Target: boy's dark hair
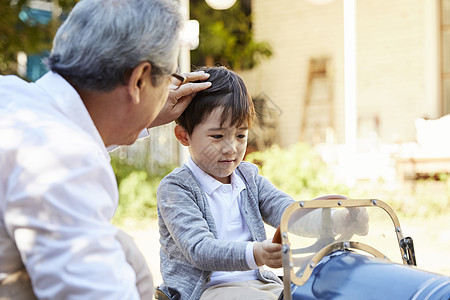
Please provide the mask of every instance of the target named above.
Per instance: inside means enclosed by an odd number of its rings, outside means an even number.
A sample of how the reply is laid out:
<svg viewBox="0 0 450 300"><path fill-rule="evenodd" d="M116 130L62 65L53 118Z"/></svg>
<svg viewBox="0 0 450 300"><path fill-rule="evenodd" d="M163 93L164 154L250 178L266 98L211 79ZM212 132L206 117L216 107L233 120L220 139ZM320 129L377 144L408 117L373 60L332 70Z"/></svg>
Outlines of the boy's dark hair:
<svg viewBox="0 0 450 300"><path fill-rule="evenodd" d="M200 69L211 75L207 81L212 82L212 86L205 90L198 92L181 116L175 122L185 128L189 135L191 135L195 127L206 119L215 108L219 107L223 107L223 113L221 119L221 125L231 117L231 124L238 127L246 121L249 129L253 122L255 116L255 112L252 99L241 77L234 72L224 67L208 67Z"/></svg>

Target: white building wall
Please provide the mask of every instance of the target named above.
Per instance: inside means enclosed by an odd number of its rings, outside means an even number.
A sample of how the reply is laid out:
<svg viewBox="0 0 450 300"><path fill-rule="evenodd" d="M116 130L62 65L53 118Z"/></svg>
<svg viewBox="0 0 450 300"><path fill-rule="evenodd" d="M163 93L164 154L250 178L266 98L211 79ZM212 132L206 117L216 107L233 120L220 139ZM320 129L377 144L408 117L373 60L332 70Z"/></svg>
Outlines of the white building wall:
<svg viewBox="0 0 450 300"><path fill-rule="evenodd" d="M356 0L357 25L357 89L359 134L362 138L377 132L382 142L406 142L415 140L414 120L419 117L438 118L439 89L438 56L438 0ZM315 5L305 0L254 0L252 4L254 33L256 40L268 41L272 45L274 54L272 58L264 61L257 69L241 73L254 97L261 92L266 93L282 110L279 131L280 146L287 146L299 140L302 109L305 93L309 59L316 57L331 57L333 62L336 135L336 142L340 143L344 142L343 39L343 11L342 0L336 0L326 5Z"/></svg>

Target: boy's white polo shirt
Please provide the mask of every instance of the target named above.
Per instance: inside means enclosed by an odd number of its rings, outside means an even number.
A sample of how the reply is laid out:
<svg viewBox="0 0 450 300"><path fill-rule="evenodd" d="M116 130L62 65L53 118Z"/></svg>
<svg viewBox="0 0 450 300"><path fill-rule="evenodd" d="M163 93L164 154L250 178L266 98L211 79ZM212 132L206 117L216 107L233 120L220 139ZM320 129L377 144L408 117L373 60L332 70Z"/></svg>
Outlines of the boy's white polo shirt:
<svg viewBox="0 0 450 300"><path fill-rule="evenodd" d="M223 184L205 172L189 157L188 161L186 164L199 182L201 187L205 192L215 223L219 240L236 241L252 241L252 237L249 229L240 211L241 201L240 192L246 188L245 183L234 171L231 175L231 184ZM212 273L211 280L208 284L208 287L223 283L250 280L255 280L258 278L253 270L247 271L216 271ZM253 242L247 244L246 253L246 258L248 266L252 269L258 268L255 261L253 253Z"/></svg>

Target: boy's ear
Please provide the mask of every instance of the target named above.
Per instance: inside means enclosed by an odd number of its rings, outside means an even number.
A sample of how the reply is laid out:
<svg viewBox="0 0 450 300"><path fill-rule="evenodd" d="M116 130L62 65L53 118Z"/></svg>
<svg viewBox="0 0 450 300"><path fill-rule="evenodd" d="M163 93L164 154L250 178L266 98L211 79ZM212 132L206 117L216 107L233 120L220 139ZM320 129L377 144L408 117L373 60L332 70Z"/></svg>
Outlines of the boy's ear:
<svg viewBox="0 0 450 300"><path fill-rule="evenodd" d="M177 124L174 129L174 132L177 139L183 146L189 146L190 144L189 139L189 135L186 129L180 125L178 124Z"/></svg>

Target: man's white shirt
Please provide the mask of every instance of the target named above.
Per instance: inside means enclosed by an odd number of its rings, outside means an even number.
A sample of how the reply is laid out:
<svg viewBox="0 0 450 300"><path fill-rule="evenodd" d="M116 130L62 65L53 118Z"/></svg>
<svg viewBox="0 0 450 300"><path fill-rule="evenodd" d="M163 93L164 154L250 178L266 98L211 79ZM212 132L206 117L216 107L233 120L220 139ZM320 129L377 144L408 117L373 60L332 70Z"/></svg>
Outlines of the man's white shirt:
<svg viewBox="0 0 450 300"><path fill-rule="evenodd" d="M117 230L110 222L118 205L118 190L109 155L97 130L81 99L72 86L60 76L50 71L35 83L28 83L14 76L0 76L0 281L7 275L21 268L24 263L31 278L34 290L38 297L56 299L139 299L135 283L135 273L127 262L121 246L115 238Z"/></svg>

